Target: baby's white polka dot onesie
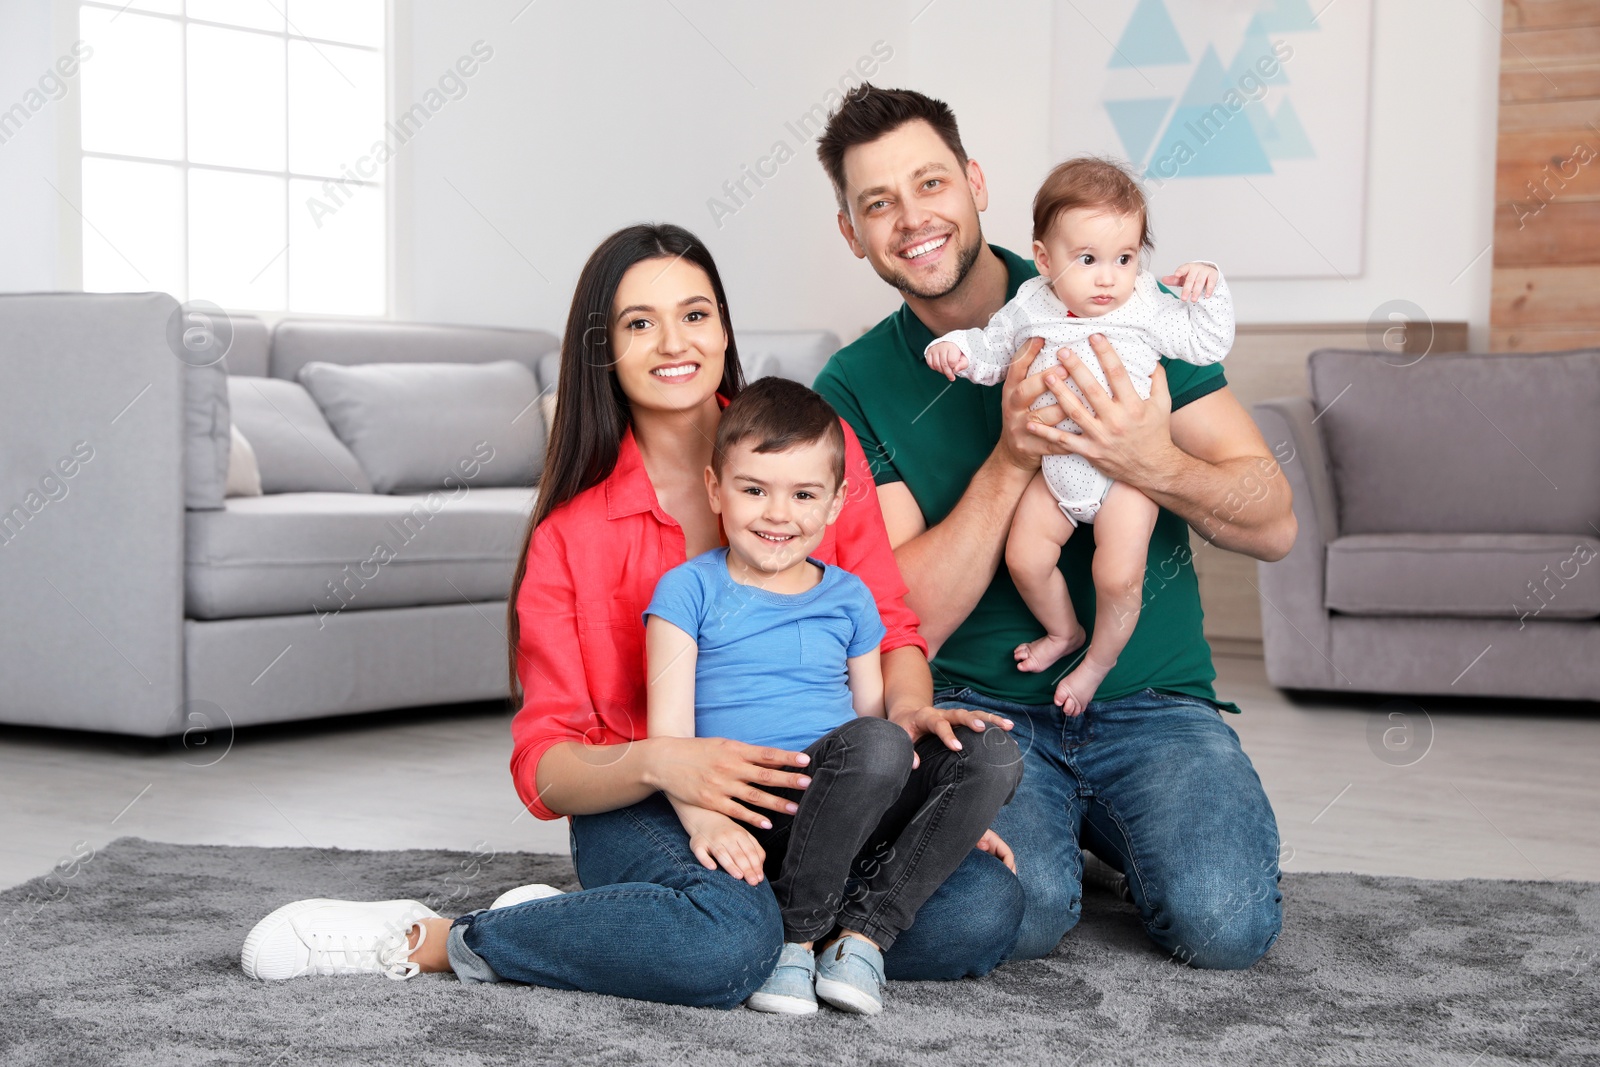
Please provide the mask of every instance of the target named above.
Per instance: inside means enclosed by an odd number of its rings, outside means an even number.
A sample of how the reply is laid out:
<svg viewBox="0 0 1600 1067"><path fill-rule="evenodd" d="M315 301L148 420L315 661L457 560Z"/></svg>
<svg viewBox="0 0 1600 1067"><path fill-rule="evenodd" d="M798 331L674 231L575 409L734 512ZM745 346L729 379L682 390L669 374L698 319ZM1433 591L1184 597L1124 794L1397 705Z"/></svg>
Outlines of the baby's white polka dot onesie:
<svg viewBox="0 0 1600 1067"><path fill-rule="evenodd" d="M1202 366L1223 360L1234 338L1234 318L1230 292L1220 272L1212 295L1188 304L1160 290L1153 275L1141 269L1136 276L1134 292L1124 304L1099 317L1085 318L1071 315L1041 275L1022 284L1016 295L993 316L986 328L950 332L933 342L955 342L967 356L968 366L958 374L979 385L996 385L1005 379L1010 359L1028 338L1040 337L1046 342L1028 371L1030 376L1056 364L1058 351L1068 348L1082 360L1102 386L1107 385L1104 372L1086 340L1093 333L1103 333L1116 351L1141 398L1149 400L1152 374L1162 355ZM1050 489L1066 516L1075 523L1092 521L1113 482L1078 455L1046 455L1041 468ZM1082 432L1076 422L1066 418L1057 427L1073 433ZM1056 403L1048 391L1031 406L1035 409ZM1092 410L1093 406L1070 379L1067 386Z"/></svg>

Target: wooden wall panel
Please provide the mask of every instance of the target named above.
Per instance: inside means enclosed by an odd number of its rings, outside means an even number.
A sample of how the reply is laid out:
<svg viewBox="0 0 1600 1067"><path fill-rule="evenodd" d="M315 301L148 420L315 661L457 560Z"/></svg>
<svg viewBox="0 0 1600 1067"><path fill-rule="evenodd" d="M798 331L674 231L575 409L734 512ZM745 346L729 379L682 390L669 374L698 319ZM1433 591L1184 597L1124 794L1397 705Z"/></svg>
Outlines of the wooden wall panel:
<svg viewBox="0 0 1600 1067"><path fill-rule="evenodd" d="M1600 199L1557 198L1544 204L1531 214L1523 205L1503 200L1497 204L1494 219L1494 268L1600 263ZM1498 325L1491 318L1491 327Z"/></svg>
<svg viewBox="0 0 1600 1067"><path fill-rule="evenodd" d="M1575 318L1600 323L1600 265L1544 266L1499 269L1494 272L1491 315L1497 328L1504 329L1515 327L1539 329Z"/></svg>
<svg viewBox="0 0 1600 1067"><path fill-rule="evenodd" d="M1558 69L1535 70L1526 66L1514 69L1502 68L1500 88L1501 104L1524 102L1567 100L1591 100L1600 95L1600 64L1566 66Z"/></svg>
<svg viewBox="0 0 1600 1067"><path fill-rule="evenodd" d="M1567 350L1582 348L1600 348L1600 326L1588 327L1558 327L1541 329L1528 327L1490 329L1491 350L1499 352L1517 352L1530 353Z"/></svg>
<svg viewBox="0 0 1600 1067"><path fill-rule="evenodd" d="M1503 31L1559 28L1600 25L1600 6L1593 0L1507 0L1504 6Z"/></svg>
<svg viewBox="0 0 1600 1067"><path fill-rule="evenodd" d="M1532 352L1600 344L1600 100L1600 0L1505 0L1503 7L1499 130L1496 167L1491 348L1497 351Z"/></svg>

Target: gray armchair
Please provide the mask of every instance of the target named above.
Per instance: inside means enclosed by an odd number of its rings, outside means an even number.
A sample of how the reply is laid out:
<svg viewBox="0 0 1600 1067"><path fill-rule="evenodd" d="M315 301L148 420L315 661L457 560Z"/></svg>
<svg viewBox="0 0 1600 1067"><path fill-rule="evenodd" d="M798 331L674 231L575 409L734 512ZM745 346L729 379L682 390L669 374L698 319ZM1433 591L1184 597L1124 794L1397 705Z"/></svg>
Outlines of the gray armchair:
<svg viewBox="0 0 1600 1067"><path fill-rule="evenodd" d="M1310 355L1311 396L1256 404L1254 416L1290 481L1300 536L1287 558L1258 568L1267 674L1274 685L1285 688L1600 700L1600 410L1600 349L1544 354L1396 356L1380 352L1323 349Z"/></svg>

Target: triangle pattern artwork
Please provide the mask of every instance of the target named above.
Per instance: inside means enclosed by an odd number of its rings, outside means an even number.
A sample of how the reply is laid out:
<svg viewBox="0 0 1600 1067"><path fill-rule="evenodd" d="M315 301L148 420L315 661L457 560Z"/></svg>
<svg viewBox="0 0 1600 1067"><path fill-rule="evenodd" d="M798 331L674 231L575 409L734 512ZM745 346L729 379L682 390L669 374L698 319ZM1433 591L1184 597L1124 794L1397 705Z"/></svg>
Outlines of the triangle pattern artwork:
<svg viewBox="0 0 1600 1067"><path fill-rule="evenodd" d="M1104 105L1121 142L1128 160L1142 161L1160 131L1162 122L1173 101L1171 97L1104 101Z"/></svg>
<svg viewBox="0 0 1600 1067"><path fill-rule="evenodd" d="M1271 163L1250 120L1239 113L1232 112L1221 102L1230 88L1214 48L1208 46L1173 114L1154 154L1154 159L1169 161L1160 173L1162 177L1187 177L1268 174L1273 172Z"/></svg>
<svg viewBox="0 0 1600 1067"><path fill-rule="evenodd" d="M1161 179L1272 174L1274 161L1316 159L1310 136L1292 102L1284 96L1292 80L1274 45L1284 33L1316 32L1316 17L1307 0L1259 0L1232 61L1224 68L1214 44L1207 42L1174 108L1171 96L1104 100L1103 105L1128 159L1144 162L1147 174L1154 170ZM1109 69L1188 64L1191 56L1163 0L1138 0L1108 63ZM1229 110L1229 102L1248 101L1240 111ZM1278 97L1285 97L1270 111L1269 106Z"/></svg>
<svg viewBox="0 0 1600 1067"><path fill-rule="evenodd" d="M1316 155L1294 108L1292 100L1285 99L1271 119L1272 135L1262 138L1263 145L1269 157L1274 160L1311 159ZM1251 105L1255 109L1262 109L1260 105Z"/></svg>
<svg viewBox="0 0 1600 1067"><path fill-rule="evenodd" d="M1112 68L1133 68L1188 63L1190 59L1163 0L1140 0L1115 47L1108 66Z"/></svg>
<svg viewBox="0 0 1600 1067"><path fill-rule="evenodd" d="M1316 30L1316 17L1306 0L1267 0L1261 6L1258 17L1265 31L1274 32L1311 32Z"/></svg>

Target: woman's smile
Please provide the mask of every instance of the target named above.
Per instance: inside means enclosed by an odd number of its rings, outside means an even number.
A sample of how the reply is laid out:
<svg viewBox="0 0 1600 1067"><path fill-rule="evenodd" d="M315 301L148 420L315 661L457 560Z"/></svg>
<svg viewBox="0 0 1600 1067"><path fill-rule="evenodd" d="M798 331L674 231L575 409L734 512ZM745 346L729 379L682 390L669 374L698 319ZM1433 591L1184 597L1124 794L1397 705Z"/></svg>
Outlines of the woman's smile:
<svg viewBox="0 0 1600 1067"><path fill-rule="evenodd" d="M682 382L693 378L697 373L700 367L699 362L677 362L659 366L651 370L651 375L659 380L670 382Z"/></svg>

